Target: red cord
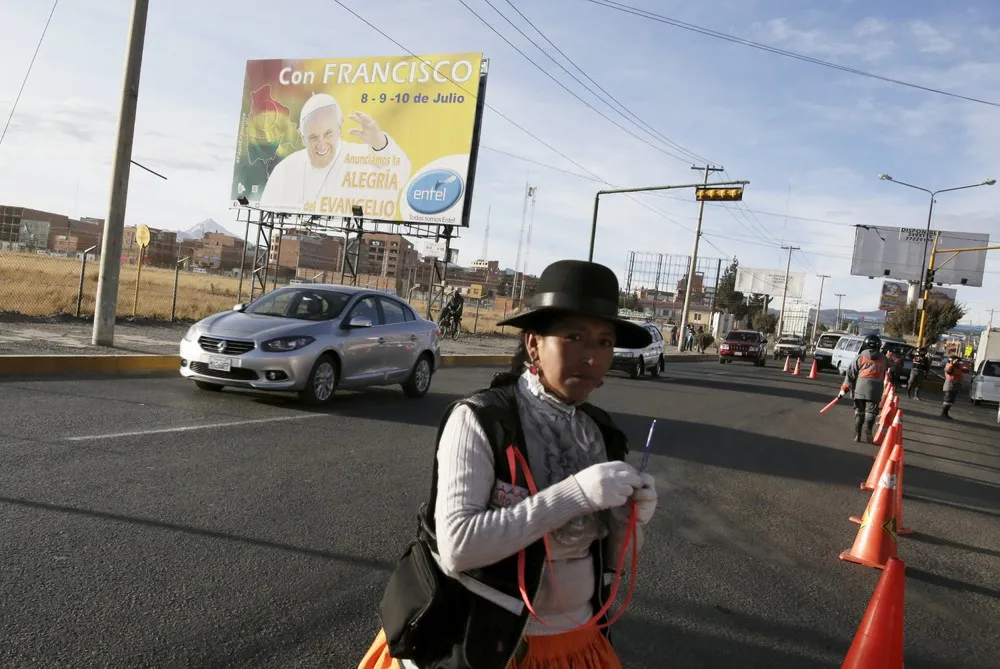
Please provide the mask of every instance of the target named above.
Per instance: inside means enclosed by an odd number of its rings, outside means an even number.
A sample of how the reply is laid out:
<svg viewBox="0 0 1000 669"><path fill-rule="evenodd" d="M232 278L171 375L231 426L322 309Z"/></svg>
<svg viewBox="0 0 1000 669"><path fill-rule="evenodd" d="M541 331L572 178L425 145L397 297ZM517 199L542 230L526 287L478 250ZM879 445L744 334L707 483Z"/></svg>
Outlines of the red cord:
<svg viewBox="0 0 1000 669"><path fill-rule="evenodd" d="M551 580L557 603L564 616L577 626L569 630L558 630L564 632L593 628L600 629L611 626L618 620L628 607L632 599L637 573L638 560L637 503L632 501L627 528L619 552L619 559L614 581L607 601L600 610L584 623L579 623L566 612L559 595L555 579ZM596 624L608 612L618 593L627 548L630 538L632 542L632 557L628 590L624 601L618 610L606 623ZM520 451L513 446L508 446L507 453L512 485L516 485L517 464L520 462L530 494L535 495L538 491L527 463ZM532 615L547 628L556 630L541 619L533 608L526 586L526 553L522 549L518 554L518 585L524 603ZM546 559L550 572L554 572L548 535L542 537L545 548Z"/></svg>

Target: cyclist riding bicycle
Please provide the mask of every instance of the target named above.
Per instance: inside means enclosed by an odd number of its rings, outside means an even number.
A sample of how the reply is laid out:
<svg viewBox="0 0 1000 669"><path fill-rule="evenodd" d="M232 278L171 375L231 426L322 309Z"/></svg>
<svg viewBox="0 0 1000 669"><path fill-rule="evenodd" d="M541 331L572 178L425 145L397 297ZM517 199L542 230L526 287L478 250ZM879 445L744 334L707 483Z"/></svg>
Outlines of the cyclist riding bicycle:
<svg viewBox="0 0 1000 669"><path fill-rule="evenodd" d="M457 287L453 293L451 298L442 310L439 319L439 323L444 325L450 317L452 321L456 332L460 332L462 315L464 307L464 299Z"/></svg>

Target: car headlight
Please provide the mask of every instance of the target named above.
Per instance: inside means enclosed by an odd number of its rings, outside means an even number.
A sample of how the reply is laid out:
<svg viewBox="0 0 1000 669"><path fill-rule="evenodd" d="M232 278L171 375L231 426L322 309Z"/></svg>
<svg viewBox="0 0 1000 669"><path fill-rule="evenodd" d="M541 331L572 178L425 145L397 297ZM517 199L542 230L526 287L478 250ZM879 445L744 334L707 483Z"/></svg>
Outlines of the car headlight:
<svg viewBox="0 0 1000 669"><path fill-rule="evenodd" d="M285 337L268 340L261 345L262 350L269 352L288 352L300 349L315 341L315 338L307 336L299 336L297 337Z"/></svg>
<svg viewBox="0 0 1000 669"><path fill-rule="evenodd" d="M196 326L191 326L186 332L183 338L186 341L192 342L197 341L198 335Z"/></svg>

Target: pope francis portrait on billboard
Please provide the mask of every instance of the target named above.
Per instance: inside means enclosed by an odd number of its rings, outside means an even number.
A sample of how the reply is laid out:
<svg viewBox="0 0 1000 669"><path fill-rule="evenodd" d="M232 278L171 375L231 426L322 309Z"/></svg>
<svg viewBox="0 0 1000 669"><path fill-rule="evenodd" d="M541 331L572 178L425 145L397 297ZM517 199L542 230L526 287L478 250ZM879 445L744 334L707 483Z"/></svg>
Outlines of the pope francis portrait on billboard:
<svg viewBox="0 0 1000 669"><path fill-rule="evenodd" d="M311 213L350 216L351 204L356 201L375 202L376 211L364 211L365 217L391 220L394 216L399 194L409 178L411 168L409 159L405 153L370 115L357 111L347 118L358 126L349 129L348 136L359 138L357 142L341 140L344 116L340 105L333 96L316 93L304 104L300 114L299 129L304 148L289 155L277 164L267 179L257 207L266 211Z"/></svg>

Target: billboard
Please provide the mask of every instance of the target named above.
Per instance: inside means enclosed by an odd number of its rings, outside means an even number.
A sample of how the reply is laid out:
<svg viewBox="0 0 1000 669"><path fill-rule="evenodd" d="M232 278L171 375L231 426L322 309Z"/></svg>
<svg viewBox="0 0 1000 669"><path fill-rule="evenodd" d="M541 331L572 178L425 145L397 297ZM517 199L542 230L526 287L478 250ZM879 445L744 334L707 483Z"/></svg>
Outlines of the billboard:
<svg viewBox="0 0 1000 669"><path fill-rule="evenodd" d="M763 294L779 298L783 295L785 280L785 271L753 268L747 268L740 266L737 270L735 290L744 294ZM800 272L789 272L787 299L800 299L803 293L805 274Z"/></svg>
<svg viewBox="0 0 1000 669"><path fill-rule="evenodd" d="M930 292L929 299L932 301L937 300L954 302L957 297L957 289L951 288L947 288L935 286Z"/></svg>
<svg viewBox="0 0 1000 669"><path fill-rule="evenodd" d="M852 275L873 277L886 277L899 280L920 282L922 274L925 242L928 238L926 229L900 228L885 226L857 226L851 271ZM959 253L944 266L936 271L935 282L952 285L982 286L986 257L985 251ZM940 231L939 249L978 247L989 245L989 235L985 233L975 233ZM936 231L931 230L927 247L928 260ZM942 263L953 254L941 254L936 263Z"/></svg>
<svg viewBox="0 0 1000 669"><path fill-rule="evenodd" d="M878 310L890 312L897 310L906 306L907 302L908 288L908 284L905 282L887 280L883 282Z"/></svg>
<svg viewBox="0 0 1000 669"><path fill-rule="evenodd" d="M400 223L467 226L485 89L485 62L481 53L462 54L322 60L255 60L247 61L231 192L233 206L249 206L272 212L349 218L359 205L365 219Z"/></svg>

